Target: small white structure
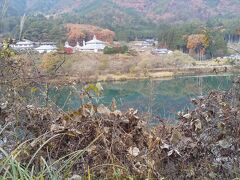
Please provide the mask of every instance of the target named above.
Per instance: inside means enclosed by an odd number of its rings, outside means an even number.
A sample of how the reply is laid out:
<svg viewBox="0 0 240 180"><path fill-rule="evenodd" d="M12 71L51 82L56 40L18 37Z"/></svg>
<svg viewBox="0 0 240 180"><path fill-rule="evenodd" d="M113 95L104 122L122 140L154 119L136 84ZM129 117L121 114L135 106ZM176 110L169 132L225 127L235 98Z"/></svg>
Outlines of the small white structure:
<svg viewBox="0 0 240 180"><path fill-rule="evenodd" d="M81 45L80 47L79 42L77 42L77 44L74 48L75 51L80 51L81 49Z"/></svg>
<svg viewBox="0 0 240 180"><path fill-rule="evenodd" d="M170 54L173 52L171 50L165 49L155 49L151 52L154 54Z"/></svg>
<svg viewBox="0 0 240 180"><path fill-rule="evenodd" d="M68 41L66 41L65 44L64 48L72 48L74 47L70 46Z"/></svg>
<svg viewBox="0 0 240 180"><path fill-rule="evenodd" d="M34 49L39 53L45 53L56 52L57 51L57 47L52 45L43 45L37 48Z"/></svg>
<svg viewBox="0 0 240 180"><path fill-rule="evenodd" d="M33 43L37 46L45 45L49 45L56 46L58 44L54 42L35 42Z"/></svg>
<svg viewBox="0 0 240 180"><path fill-rule="evenodd" d="M134 41L132 42L133 46L140 47L151 47L158 44L158 41L156 41L153 39L145 39L147 40L139 41Z"/></svg>
<svg viewBox="0 0 240 180"><path fill-rule="evenodd" d="M98 53L96 52L103 51L106 46L106 43L97 39L95 35L94 36L92 40L85 43L85 41L83 41L83 46L79 46L79 44L76 45L78 46L75 46L75 49L78 51L88 51Z"/></svg>
<svg viewBox="0 0 240 180"><path fill-rule="evenodd" d="M223 57L223 59L227 59L236 60L240 60L240 54L231 54L233 55ZM219 56L217 59L221 59Z"/></svg>
<svg viewBox="0 0 240 180"><path fill-rule="evenodd" d="M34 47L34 42L33 42L29 40L23 40L25 41L20 41L15 44L11 44L10 47L11 47L15 50L21 50L19 51L24 50L32 50Z"/></svg>

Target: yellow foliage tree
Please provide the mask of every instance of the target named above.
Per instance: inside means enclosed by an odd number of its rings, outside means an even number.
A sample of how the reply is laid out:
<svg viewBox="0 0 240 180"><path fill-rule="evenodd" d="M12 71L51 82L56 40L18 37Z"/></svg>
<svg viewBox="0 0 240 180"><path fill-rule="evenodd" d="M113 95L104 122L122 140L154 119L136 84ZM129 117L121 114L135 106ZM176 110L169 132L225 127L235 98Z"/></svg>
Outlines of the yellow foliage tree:
<svg viewBox="0 0 240 180"><path fill-rule="evenodd" d="M205 34L193 34L189 36L188 35L187 43L187 47L189 50L190 54L194 55L196 51L199 55L199 59L201 60L203 55L205 54L206 48L208 48L210 45L210 37L209 37L207 32L202 32Z"/></svg>
<svg viewBox="0 0 240 180"><path fill-rule="evenodd" d="M62 57L59 54L55 53L47 53L43 55L42 60L41 67L47 72L54 72L63 61Z"/></svg>
<svg viewBox="0 0 240 180"><path fill-rule="evenodd" d="M189 36L188 37L187 44L187 48L190 49L194 49L198 47L199 45L203 45L206 49L209 45L208 38L203 34L194 34Z"/></svg>

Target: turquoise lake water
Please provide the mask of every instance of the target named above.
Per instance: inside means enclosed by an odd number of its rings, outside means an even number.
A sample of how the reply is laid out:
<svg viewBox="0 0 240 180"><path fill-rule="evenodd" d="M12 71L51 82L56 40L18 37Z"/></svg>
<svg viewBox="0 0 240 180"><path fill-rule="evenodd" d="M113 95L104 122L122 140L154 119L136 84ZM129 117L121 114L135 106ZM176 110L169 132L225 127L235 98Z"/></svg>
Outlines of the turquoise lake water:
<svg viewBox="0 0 240 180"><path fill-rule="evenodd" d="M189 77L179 77L167 80L141 80L133 81L115 82L101 83L104 89L103 93L100 97L93 99L94 103L107 105L108 107L111 103L113 98L117 100L117 105L120 110L126 110L129 108L133 108L138 109L140 113L150 115L152 119L156 116L160 116L162 118L175 120L177 112L192 108L191 99L200 96L205 95L213 90L229 90L232 85L233 75L225 75L223 76L211 76ZM86 103L87 101L83 102L80 98L81 85L75 85L73 86L51 87L49 94L50 100L60 108L64 109L65 111L78 109L82 103Z"/></svg>

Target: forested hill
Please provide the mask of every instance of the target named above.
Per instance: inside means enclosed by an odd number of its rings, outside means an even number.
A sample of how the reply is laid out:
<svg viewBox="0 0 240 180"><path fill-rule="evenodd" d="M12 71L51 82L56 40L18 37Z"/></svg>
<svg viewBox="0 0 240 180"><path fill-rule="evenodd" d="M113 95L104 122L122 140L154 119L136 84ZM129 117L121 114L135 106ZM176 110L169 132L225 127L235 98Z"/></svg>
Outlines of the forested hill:
<svg viewBox="0 0 240 180"><path fill-rule="evenodd" d="M206 27L212 30L220 29L224 33L223 36L227 35L231 35L232 39L239 39L240 33L240 0L0 0L0 36L8 36L16 38L25 38L35 40L64 41L66 38L66 24L81 24L92 25L111 30L115 32L117 40L133 40L137 38L158 38L159 34L163 34L171 29L176 34L187 35L199 33L199 27ZM25 13L26 18L22 18ZM22 29L20 25L22 23Z"/></svg>
<svg viewBox="0 0 240 180"><path fill-rule="evenodd" d="M52 15L68 14L72 15L85 16L95 22L94 18L105 18L109 16L113 17L116 23L126 20L140 18L143 20L149 21L150 20L155 22L164 21L175 21L197 19L204 19L218 16L223 17L230 17L240 15L240 0L66 0L0 0L0 4L2 5L6 2L8 2L8 15L21 15L24 13L30 14L43 13L47 15L51 14Z"/></svg>

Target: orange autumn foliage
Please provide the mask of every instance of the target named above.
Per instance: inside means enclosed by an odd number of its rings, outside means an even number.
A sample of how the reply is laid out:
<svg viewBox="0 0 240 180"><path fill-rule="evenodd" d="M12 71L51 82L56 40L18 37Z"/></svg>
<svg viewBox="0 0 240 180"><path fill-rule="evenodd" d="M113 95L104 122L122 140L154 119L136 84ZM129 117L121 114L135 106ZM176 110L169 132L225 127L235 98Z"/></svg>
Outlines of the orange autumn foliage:
<svg viewBox="0 0 240 180"><path fill-rule="evenodd" d="M187 48L189 49L191 54L193 53L196 48L200 45L202 45L202 48L200 50L203 55L205 53L205 49L209 46L209 37L207 35L203 34L194 34L189 36L188 35L187 42Z"/></svg>
<svg viewBox="0 0 240 180"><path fill-rule="evenodd" d="M77 41L80 42L83 40L91 40L95 34L99 40L101 40L109 43L113 43L114 37L115 37L115 33L112 31L108 29L104 29L96 26L84 24L66 24L65 26L67 30L67 35L68 41L72 44L76 43Z"/></svg>

